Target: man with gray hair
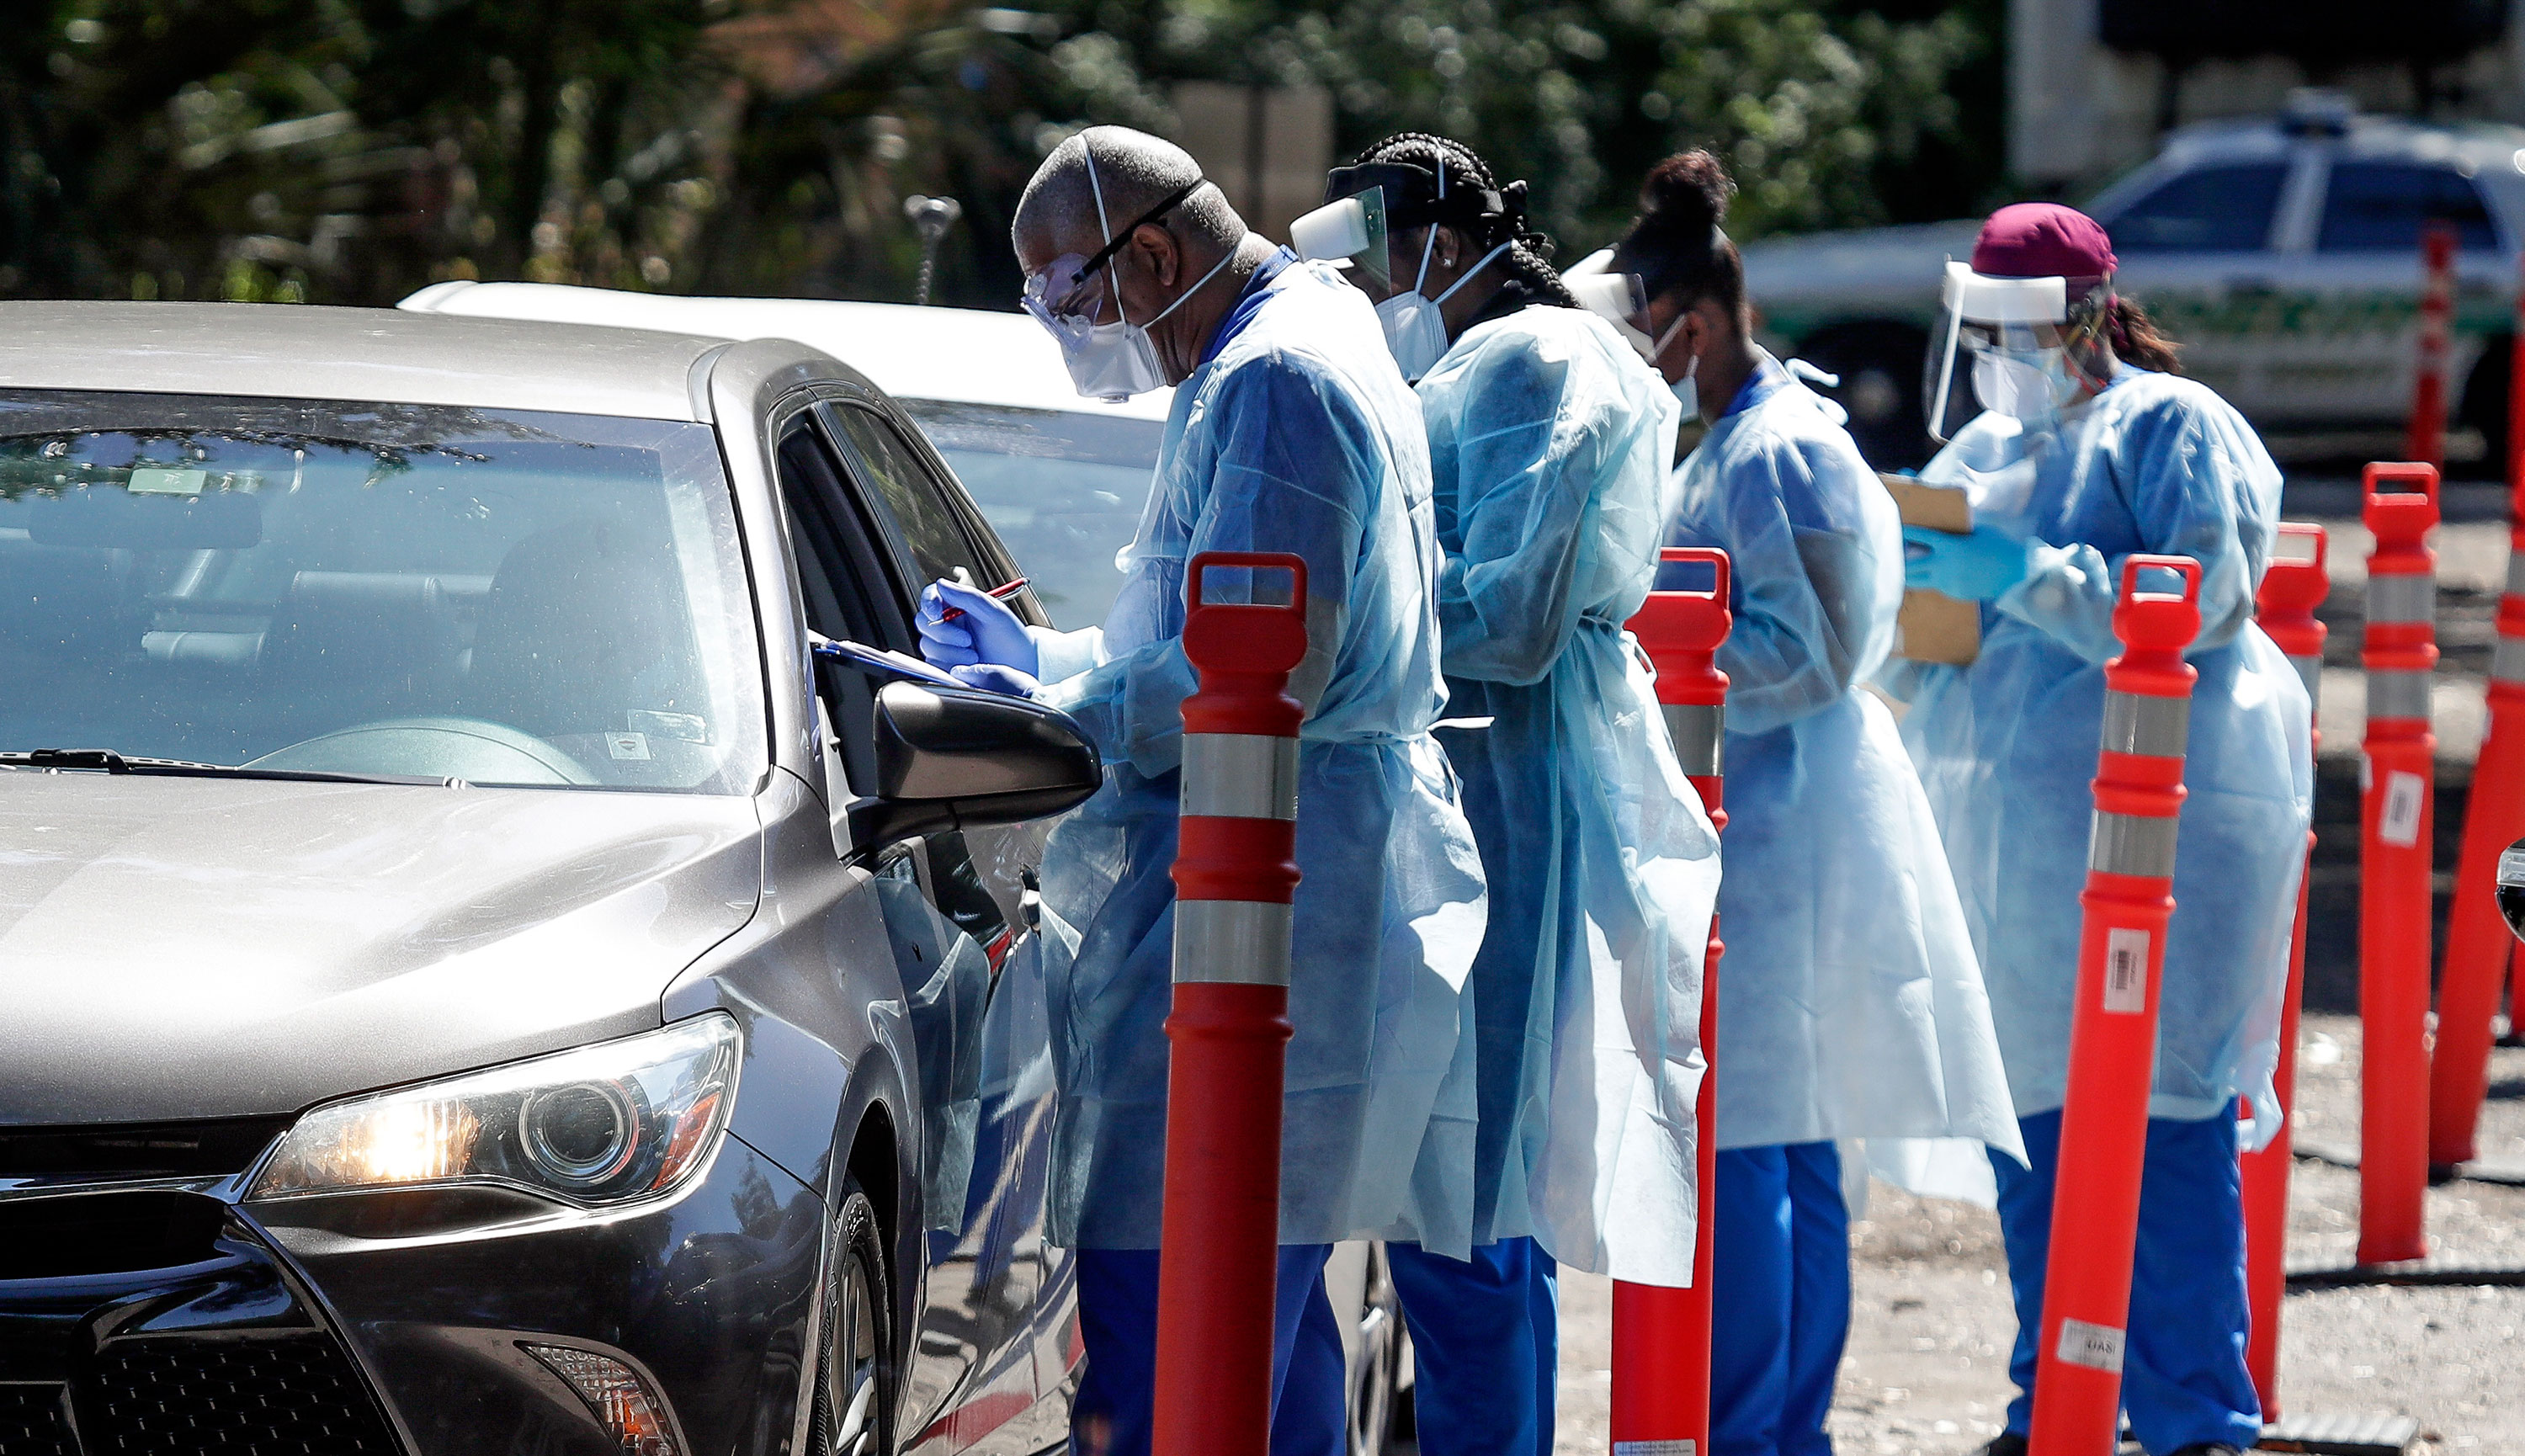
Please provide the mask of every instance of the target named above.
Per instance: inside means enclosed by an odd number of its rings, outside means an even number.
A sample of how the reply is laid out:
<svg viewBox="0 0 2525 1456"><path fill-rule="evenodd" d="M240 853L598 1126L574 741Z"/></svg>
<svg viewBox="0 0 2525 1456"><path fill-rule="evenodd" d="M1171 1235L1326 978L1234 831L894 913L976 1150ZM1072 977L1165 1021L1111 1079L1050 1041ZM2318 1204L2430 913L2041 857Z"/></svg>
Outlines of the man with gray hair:
<svg viewBox="0 0 2525 1456"><path fill-rule="evenodd" d="M1439 564L1423 421L1363 296L1327 266L1306 264L1253 234L1180 148L1123 127L1096 127L1056 148L1023 195L1013 230L1030 310L1055 335L1082 394L1113 397L1178 385L1139 536L1121 557L1127 579L1104 627L1066 634L1029 628L983 592L941 580L923 596L923 652L968 682L1036 695L1068 711L1093 734L1110 767L1105 789L1054 831L1043 864L1045 906L1078 930L1075 957L1049 984L1059 1079L1051 1239L1076 1251L1088 1370L1073 1410L1076 1450L1142 1456L1150 1439L1170 992L1182 701L1197 685L1180 642L1187 562L1204 550L1295 552L1308 565L1310 648L1290 689L1310 710L1301 733L1288 1069L1284 1106L1273 1440L1274 1456L1340 1456L1345 1444L1343 1354L1319 1275L1331 1242L1388 1229L1461 1257L1469 1248L1473 1120L1469 1020L1459 998L1485 925L1480 861L1432 728L1444 705L1432 582ZM1211 573L1252 592L1248 573Z"/></svg>

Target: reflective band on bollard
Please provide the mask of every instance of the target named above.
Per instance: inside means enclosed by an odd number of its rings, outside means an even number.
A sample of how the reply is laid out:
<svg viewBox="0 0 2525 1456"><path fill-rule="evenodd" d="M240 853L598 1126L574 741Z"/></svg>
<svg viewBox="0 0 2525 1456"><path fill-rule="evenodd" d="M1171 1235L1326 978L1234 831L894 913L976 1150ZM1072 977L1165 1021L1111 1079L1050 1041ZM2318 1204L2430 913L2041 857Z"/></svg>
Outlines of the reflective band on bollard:
<svg viewBox="0 0 2525 1456"><path fill-rule="evenodd" d="M2361 655L2368 684L2362 787L2360 889L2360 1006L2363 1036L2359 1263L2416 1260L2426 1255L2423 1203L2429 1149L2427 1035L2433 933L2432 845L2435 741L2429 720L2429 684L2438 656L2433 626L2435 558L2424 539L2439 522L2438 470L2427 463L2376 464L2365 469L2363 520L2376 539L2368 565L2368 613Z"/></svg>
<svg viewBox="0 0 2525 1456"><path fill-rule="evenodd" d="M1706 1065L1696 1103L1695 1185L1698 1199L1692 1287L1679 1289L1614 1281L1610 1431L1614 1456L1709 1456L1712 1238L1710 1188L1713 1182L1718 971L1724 948L1714 914L1705 957L1699 1039ZM1713 663L1731 628L1729 558L1717 549L1668 547L1661 550L1661 564L1708 566L1712 576L1708 588L1653 591L1628 627L1656 669L1656 690L1682 769L1700 794L1714 827L1723 829L1721 764L1727 677Z"/></svg>
<svg viewBox="0 0 2525 1456"><path fill-rule="evenodd" d="M1159 1456L1267 1456L1271 1406L1273 1306L1279 1225L1279 1175L1293 897L1300 877L1294 861L1299 731L1305 710L1286 692L1287 677L1306 655L1306 566L1296 555L1213 552L1194 556L1188 570L1184 653L1199 675L1199 691L1185 700L1173 951L1173 1007L1164 1029L1171 1044L1162 1222L1153 1451ZM1231 572L1264 581L1286 573L1291 586L1286 605L1205 602L1211 576Z"/></svg>
<svg viewBox="0 0 2525 1456"><path fill-rule="evenodd" d="M2170 894L2190 696L2197 674L2182 656L2199 631L2200 564L2189 558L2140 555L2126 558L2112 626L2125 650L2105 666L2105 729L2093 787L2096 806L2083 922L2042 1317L2030 1447L2035 1456L2095 1456L2114 1449L2154 1054L2165 931L2175 905ZM2139 578L2150 572L2180 575L2181 594L2143 591Z"/></svg>
<svg viewBox="0 0 2525 1456"><path fill-rule="evenodd" d="M2498 863L2507 846L2525 834L2525 465L2512 473L2510 554L2487 693L2488 722L2471 778L2440 988L2436 1038L2430 1071L2430 1163L2450 1167L2475 1159L2477 1123L2488 1088L2489 1054L2501 987L2508 978L2515 943L2496 903ZM2511 435L2511 447L2525 451L2525 440Z"/></svg>
<svg viewBox="0 0 2525 1456"><path fill-rule="evenodd" d="M2269 1145L2241 1159L2249 1291L2248 1362L2267 1424L2279 1421L2281 1413L2277 1384L2279 1333L2285 1282L2285 1249L2293 1146L2294 1079L2303 980L2308 888L2302 873L2273 1081L2280 1102L2281 1128ZM2327 537L2321 526L2282 522L2275 554L2266 571L2257 598L2257 622L2292 663L2306 689L2310 706L2318 706L2323 647L2328 628L2313 615L2329 592ZM2309 864L2314 835L2308 831Z"/></svg>

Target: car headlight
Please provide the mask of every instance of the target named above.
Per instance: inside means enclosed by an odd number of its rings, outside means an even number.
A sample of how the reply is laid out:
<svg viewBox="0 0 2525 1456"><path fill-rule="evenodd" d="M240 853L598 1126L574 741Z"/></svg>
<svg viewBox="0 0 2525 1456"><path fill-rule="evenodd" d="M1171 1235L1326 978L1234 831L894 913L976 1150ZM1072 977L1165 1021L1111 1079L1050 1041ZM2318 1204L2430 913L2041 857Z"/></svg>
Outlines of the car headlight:
<svg viewBox="0 0 2525 1456"><path fill-rule="evenodd" d="M584 1207L607 1206L667 1194L707 1160L734 1101L740 1034L732 1017L716 1011L650 1032L425 1083L345 1099L311 1110L288 1131L254 1181L248 1198L276 1198L366 1189L474 1183L508 1184Z"/></svg>

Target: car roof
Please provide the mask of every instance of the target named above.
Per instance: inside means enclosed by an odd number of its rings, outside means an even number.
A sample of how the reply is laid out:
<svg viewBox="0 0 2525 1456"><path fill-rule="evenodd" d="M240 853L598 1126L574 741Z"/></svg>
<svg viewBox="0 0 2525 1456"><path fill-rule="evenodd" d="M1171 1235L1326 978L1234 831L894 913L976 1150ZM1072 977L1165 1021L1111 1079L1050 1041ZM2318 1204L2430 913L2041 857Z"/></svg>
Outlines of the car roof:
<svg viewBox="0 0 2525 1456"><path fill-rule="evenodd" d="M2295 114L2204 122L2181 127L2167 137L2160 158L2183 165L2227 158L2274 158L2286 155L2293 145L2306 140L2331 143L2346 157L2453 163L2466 169L2516 168L2520 149L2525 149L2525 127L2494 123L2438 124L2392 116L2345 115L2315 123Z"/></svg>
<svg viewBox="0 0 2525 1456"><path fill-rule="evenodd" d="M430 285L398 305L413 312L669 330L734 339L786 338L846 361L894 397L1162 421L1167 416L1172 390L1163 388L1112 406L1080 397L1071 386L1057 343L1025 313L837 300L682 296L536 283L461 281Z"/></svg>
<svg viewBox="0 0 2525 1456"><path fill-rule="evenodd" d="M718 337L493 320L437 318L386 309L272 304L87 301L0 302L0 387L224 395L503 408L684 421L709 418L696 365L726 342Z"/></svg>

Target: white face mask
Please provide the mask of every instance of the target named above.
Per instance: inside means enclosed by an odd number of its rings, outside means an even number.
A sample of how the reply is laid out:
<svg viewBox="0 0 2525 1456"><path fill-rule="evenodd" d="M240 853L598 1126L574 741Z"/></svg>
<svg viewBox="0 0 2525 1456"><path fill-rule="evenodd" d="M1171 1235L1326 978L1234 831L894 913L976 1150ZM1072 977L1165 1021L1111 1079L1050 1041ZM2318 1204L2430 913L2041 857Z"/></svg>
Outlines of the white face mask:
<svg viewBox="0 0 2525 1456"><path fill-rule="evenodd" d="M1226 269L1238 251L1232 246L1212 270L1144 325L1130 323L1123 311L1118 280L1118 256L1106 261L1107 281L1117 323L1088 325L1084 329L1054 329L1063 349L1064 365L1081 396L1114 402L1162 387L1166 381L1148 326L1163 321ZM1085 161L1107 244L1114 240L1091 149Z"/></svg>
<svg viewBox="0 0 2525 1456"><path fill-rule="evenodd" d="M2060 411L2076 394L2079 386L2066 368L2064 349L2048 348L2035 351L2032 356L1993 349L1981 351L1974 359L1973 380L1975 393L1987 410L2013 417L2033 428L2049 428L2056 425Z"/></svg>
<svg viewBox="0 0 2525 1456"><path fill-rule="evenodd" d="M1432 225L1413 287L1376 304L1375 311L1389 348L1406 379L1416 382L1445 355L1449 339L1440 306L1491 262L1509 250L1512 243L1502 242L1433 300L1422 293L1437 229Z"/></svg>

